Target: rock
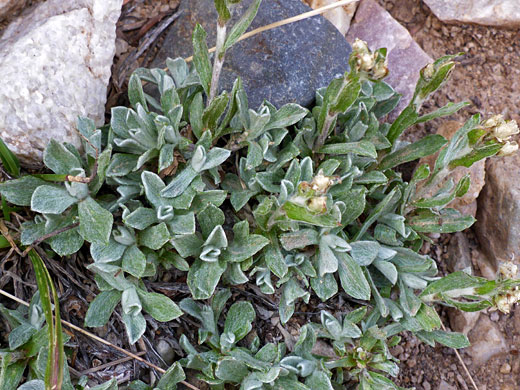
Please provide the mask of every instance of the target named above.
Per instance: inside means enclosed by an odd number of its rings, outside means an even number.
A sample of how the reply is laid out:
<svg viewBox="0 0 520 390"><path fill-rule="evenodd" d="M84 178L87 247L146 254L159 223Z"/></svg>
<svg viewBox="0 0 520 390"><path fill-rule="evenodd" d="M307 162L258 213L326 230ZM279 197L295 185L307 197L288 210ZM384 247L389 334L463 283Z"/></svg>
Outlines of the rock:
<svg viewBox="0 0 520 390"><path fill-rule="evenodd" d="M487 315L481 315L475 327L468 335L471 345L468 349L468 353L472 358L474 363L479 366L487 362L492 357L501 353L506 353L508 349L505 338L495 323L491 322Z"/></svg>
<svg viewBox="0 0 520 390"><path fill-rule="evenodd" d="M500 373L505 374L509 374L511 372L511 368L512 369L510 364L506 362L500 368Z"/></svg>
<svg viewBox="0 0 520 390"><path fill-rule="evenodd" d="M446 259L448 270L451 272L466 270L469 268L471 270L472 265L471 258L471 252L468 241L465 235L460 232L456 232L450 239L448 247L447 256L447 261Z"/></svg>
<svg viewBox="0 0 520 390"><path fill-rule="evenodd" d="M26 165L41 165L42 153L50 138L81 145L76 130L77 116L89 116L99 125L103 124L107 89L115 47L115 36L116 24L121 10L122 0L49 0L38 5L10 24L0 39L0 73L3 79L0 94L0 135Z"/></svg>
<svg viewBox="0 0 520 390"><path fill-rule="evenodd" d="M501 262L513 260L516 264L520 264L520 226L518 222L520 218L520 153L509 157L489 159L486 164L486 183L478 200L478 208L477 221L475 225L478 238L483 250L496 269Z"/></svg>
<svg viewBox="0 0 520 390"><path fill-rule="evenodd" d="M456 387L453 386L448 383L444 380L441 380L441 383L439 385L438 390L456 390Z"/></svg>
<svg viewBox="0 0 520 390"><path fill-rule="evenodd" d="M459 23L473 23L491 26L516 27L520 27L520 8L517 0L459 0L455 1L451 0L423 0L435 15L444 22Z"/></svg>
<svg viewBox="0 0 520 390"><path fill-rule="evenodd" d="M364 0L360 4L347 36L347 40L352 44L356 37L367 42L372 50L384 47L388 48L388 60L389 76L384 80L403 96L395 112L401 112L412 98L419 75L420 69L433 61L420 47L413 39L407 30L401 25L383 8L373 0Z"/></svg>
<svg viewBox="0 0 520 390"><path fill-rule="evenodd" d="M156 346L156 350L167 365L171 365L173 362L175 357L175 353L173 348L171 344L166 340L165 339L161 339L157 342Z"/></svg>
<svg viewBox="0 0 520 390"><path fill-rule="evenodd" d="M459 182L462 177L469 173L471 177L471 184L469 190L463 197L454 199L448 206L458 210L464 214L475 216L477 212L477 199L485 183L486 178L485 161L483 160L473 164L470 168L460 167L455 168L448 177L453 179L455 184ZM449 140L462 125L462 124L456 121L447 121L440 126L437 132ZM426 157L420 160L419 165L427 163L432 171L438 154ZM439 187L432 190L427 195L431 196L438 191L444 182L441 182Z"/></svg>
<svg viewBox="0 0 520 390"><path fill-rule="evenodd" d="M323 16L328 20L344 35L346 35L348 31L353 17L357 9L358 3L354 3L348 4L347 5L333 9L324 13ZM306 0L306 2L310 7L314 9L322 7L337 2L337 0Z"/></svg>
<svg viewBox="0 0 520 390"><path fill-rule="evenodd" d="M351 50L350 46L338 30L324 18L319 16L283 26L254 36L238 43L227 52L219 88L230 91L234 81L238 76L242 78L248 97L250 107L255 109L266 99L277 107L293 101L308 107L314 100L316 89L327 86L334 77L342 75L348 68L348 60ZM182 0L179 10L184 13L171 27L166 35L164 44L151 65L164 69L166 58L187 57L192 54L191 33L197 22L202 24L208 35L208 46L214 46L216 13L213 0ZM250 29L265 25L311 10L299 0L263 1ZM237 15L241 14L245 8L251 4L253 0L244 0L237 8Z"/></svg>
<svg viewBox="0 0 520 390"><path fill-rule="evenodd" d="M474 328L480 316L480 312L464 312L454 308L448 308L448 314L451 330L462 333L466 335Z"/></svg>
<svg viewBox="0 0 520 390"><path fill-rule="evenodd" d="M27 1L28 0L0 0L0 21L7 19L10 16L14 13L21 9L26 5Z"/></svg>
<svg viewBox="0 0 520 390"><path fill-rule="evenodd" d="M480 275L490 280L495 279L498 268L494 264L493 262L489 260L485 254L482 251L474 249L472 252L472 262L474 266L474 269L478 269L480 271Z"/></svg>

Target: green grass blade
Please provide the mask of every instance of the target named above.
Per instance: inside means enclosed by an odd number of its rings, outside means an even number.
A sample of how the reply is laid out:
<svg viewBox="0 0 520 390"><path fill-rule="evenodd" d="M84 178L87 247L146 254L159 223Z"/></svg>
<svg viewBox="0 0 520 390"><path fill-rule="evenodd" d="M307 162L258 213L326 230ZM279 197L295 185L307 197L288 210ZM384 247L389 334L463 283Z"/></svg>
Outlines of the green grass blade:
<svg viewBox="0 0 520 390"><path fill-rule="evenodd" d="M0 139L0 158L5 168L10 175L17 177L20 175L20 164L18 158L14 155L1 138Z"/></svg>

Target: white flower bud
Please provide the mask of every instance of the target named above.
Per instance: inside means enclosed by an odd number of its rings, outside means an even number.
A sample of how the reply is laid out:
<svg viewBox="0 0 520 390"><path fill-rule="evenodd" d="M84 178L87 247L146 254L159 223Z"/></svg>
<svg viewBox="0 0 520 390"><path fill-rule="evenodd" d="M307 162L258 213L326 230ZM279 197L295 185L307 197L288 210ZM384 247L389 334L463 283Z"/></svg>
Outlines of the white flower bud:
<svg viewBox="0 0 520 390"><path fill-rule="evenodd" d="M367 53L362 55L361 55L359 59L359 65L361 70L364 71L369 71L374 67L375 63L375 59L373 55Z"/></svg>
<svg viewBox="0 0 520 390"><path fill-rule="evenodd" d="M430 79L433 77L435 70L434 64L430 63L423 69L423 75L426 79Z"/></svg>
<svg viewBox="0 0 520 390"><path fill-rule="evenodd" d="M502 147L498 153L498 156L505 156L510 155L514 153L518 150L519 146L518 145L515 141L506 141L506 142Z"/></svg>
<svg viewBox="0 0 520 390"><path fill-rule="evenodd" d="M495 302L496 304L497 309L501 311L503 313L507 314L510 312L511 306L509 302L508 297L502 295L497 298Z"/></svg>
<svg viewBox="0 0 520 390"><path fill-rule="evenodd" d="M500 113L489 118L483 122L482 121L482 126L485 128L492 128L504 123L504 120L502 115Z"/></svg>
<svg viewBox="0 0 520 390"><path fill-rule="evenodd" d="M493 133L493 134L498 141L502 142L508 139L513 135L518 134L520 131L516 122L516 121L512 120L510 121L504 121L499 125L494 128Z"/></svg>
<svg viewBox="0 0 520 390"><path fill-rule="evenodd" d="M358 38L356 38L352 46L353 51L358 52L367 52L368 50L368 48L367 43L362 40Z"/></svg>
<svg viewBox="0 0 520 390"><path fill-rule="evenodd" d="M327 209L326 203L327 199L325 196L318 196L320 197L315 197L310 199L307 203L307 206L310 211L319 214L326 213Z"/></svg>
<svg viewBox="0 0 520 390"><path fill-rule="evenodd" d="M507 262L500 265L499 269L499 273L505 278L508 279L512 279L516 278L518 271L518 266L515 264L511 262Z"/></svg>
<svg viewBox="0 0 520 390"><path fill-rule="evenodd" d="M320 170L316 176L313 179L311 183L312 189L317 192L321 194L327 192L328 188L333 184L333 180L329 177L322 174L324 173Z"/></svg>

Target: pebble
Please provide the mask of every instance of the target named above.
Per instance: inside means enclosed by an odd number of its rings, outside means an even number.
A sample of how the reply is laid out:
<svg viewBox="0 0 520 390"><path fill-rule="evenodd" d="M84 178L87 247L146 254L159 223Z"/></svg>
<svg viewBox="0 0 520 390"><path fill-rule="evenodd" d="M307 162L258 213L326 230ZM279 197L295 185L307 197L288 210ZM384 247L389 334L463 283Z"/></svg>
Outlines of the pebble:
<svg viewBox="0 0 520 390"><path fill-rule="evenodd" d="M500 373L505 374L509 374L511 371L511 365L507 362L503 364L500 369Z"/></svg>
<svg viewBox="0 0 520 390"><path fill-rule="evenodd" d="M495 311L491 313L490 316L491 321L495 322L499 321L500 317L498 311Z"/></svg>
<svg viewBox="0 0 520 390"><path fill-rule="evenodd" d="M431 390L431 385L428 381L424 381L422 384L424 390Z"/></svg>

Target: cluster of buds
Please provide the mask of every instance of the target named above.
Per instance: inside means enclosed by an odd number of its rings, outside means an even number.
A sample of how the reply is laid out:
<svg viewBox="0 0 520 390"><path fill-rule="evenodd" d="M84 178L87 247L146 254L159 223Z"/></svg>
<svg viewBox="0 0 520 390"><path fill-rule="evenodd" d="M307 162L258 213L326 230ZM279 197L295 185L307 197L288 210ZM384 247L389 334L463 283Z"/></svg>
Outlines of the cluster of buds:
<svg viewBox="0 0 520 390"><path fill-rule="evenodd" d="M329 188L334 184L338 182L339 177L333 177L325 176L321 169L311 182L304 182L300 183L299 188L300 195L303 195L306 199L306 206L312 213L321 214L327 212L327 198L326 194Z"/></svg>
<svg viewBox="0 0 520 390"><path fill-rule="evenodd" d="M508 292L504 294L498 295L495 299L495 304L496 308L502 312L502 313L509 314L513 305L520 301L520 290L517 285L513 290Z"/></svg>
<svg viewBox="0 0 520 390"><path fill-rule="evenodd" d="M388 75L388 69L386 57L383 51L379 50L372 53L368 47L367 43L359 39L356 39L352 46L353 50L352 55L356 62L353 64L358 72L364 74L371 80L377 81L382 79Z"/></svg>
<svg viewBox="0 0 520 390"><path fill-rule="evenodd" d="M503 145L498 154L500 156L510 155L516 152L519 147L516 141L510 141L511 136L518 134L520 131L515 120L505 121L501 114L493 116L482 123L483 128L488 131L490 135Z"/></svg>
<svg viewBox="0 0 520 390"><path fill-rule="evenodd" d="M510 261L500 265L499 270L499 276L505 279L514 279L517 277L518 271L518 266L512 262Z"/></svg>

